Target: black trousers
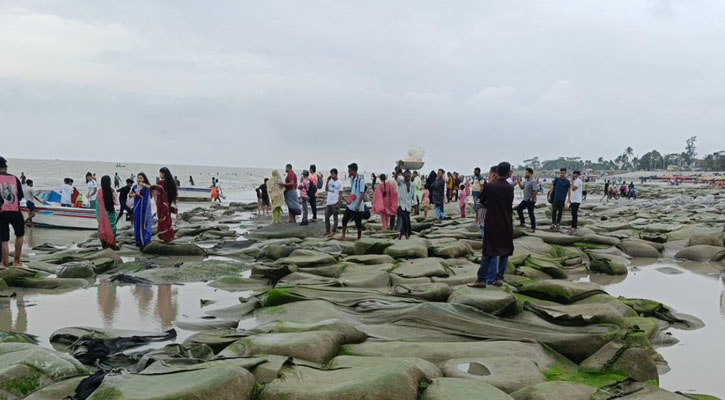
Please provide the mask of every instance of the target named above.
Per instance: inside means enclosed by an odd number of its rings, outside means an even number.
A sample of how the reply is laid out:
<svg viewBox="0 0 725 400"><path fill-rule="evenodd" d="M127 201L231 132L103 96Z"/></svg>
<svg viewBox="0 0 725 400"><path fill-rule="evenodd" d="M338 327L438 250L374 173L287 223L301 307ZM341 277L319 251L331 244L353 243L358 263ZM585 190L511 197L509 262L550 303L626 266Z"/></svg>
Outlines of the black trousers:
<svg viewBox="0 0 725 400"><path fill-rule="evenodd" d="M572 228L578 228L578 213L580 205L580 203L571 203L572 225L571 223Z"/></svg>
<svg viewBox="0 0 725 400"><path fill-rule="evenodd" d="M525 221L523 211L525 209L529 210L528 211L529 218L531 222L531 227L534 231L536 228L536 224L534 211L535 207L535 203L528 199L526 199L521 201L519 205L516 208L521 225L525 225Z"/></svg>
<svg viewBox="0 0 725 400"><path fill-rule="evenodd" d="M362 231L362 212L356 211L346 208L342 221L342 228L346 228L349 221L354 220L357 231Z"/></svg>
<svg viewBox="0 0 725 400"><path fill-rule="evenodd" d="M412 230L410 216L410 211L402 210L399 206L398 211L399 223L400 227L400 231L401 235L408 237L412 234Z"/></svg>
<svg viewBox="0 0 725 400"><path fill-rule="evenodd" d="M316 199L313 195L309 200L309 202L312 214L312 219L316 220L317 218L317 204Z"/></svg>
<svg viewBox="0 0 725 400"><path fill-rule="evenodd" d="M552 224L555 225L559 225L561 221L563 212L564 211L565 203L562 201L556 201L552 203Z"/></svg>

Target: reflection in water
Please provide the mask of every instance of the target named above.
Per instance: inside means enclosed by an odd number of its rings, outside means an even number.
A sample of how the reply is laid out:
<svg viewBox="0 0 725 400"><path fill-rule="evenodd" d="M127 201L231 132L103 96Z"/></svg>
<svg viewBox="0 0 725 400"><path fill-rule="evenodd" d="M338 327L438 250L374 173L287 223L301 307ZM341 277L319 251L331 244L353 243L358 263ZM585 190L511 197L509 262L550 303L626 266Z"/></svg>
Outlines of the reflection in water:
<svg viewBox="0 0 725 400"><path fill-rule="evenodd" d="M27 332L28 321L26 309L24 302L24 298L22 293L19 293L15 299L5 298L0 299L0 330L7 331L11 331L23 333ZM17 309L16 318L13 320L13 311L12 304L14 300Z"/></svg>
<svg viewBox="0 0 725 400"><path fill-rule="evenodd" d="M101 282L97 289L97 307L105 327L109 328L114 327L118 324L120 319L130 313L138 315L140 321L151 319L157 321L164 330L170 329L177 318L179 308L177 299L178 291L170 285L160 285L156 287L139 285L132 288L123 288L108 282ZM124 306L120 300L118 291L129 289L137 305L135 312L133 307ZM156 291L156 300L155 309L153 304L154 298L154 291Z"/></svg>
<svg viewBox="0 0 725 400"><path fill-rule="evenodd" d="M167 330L173 326L173 323L176 319L178 308L176 301L176 295L177 291L167 284L168 285L159 285L157 291L157 315L161 323L162 329Z"/></svg>
<svg viewBox="0 0 725 400"><path fill-rule="evenodd" d="M99 309L101 313L105 328L113 326L114 319L116 315L119 304L116 294L117 286L107 283L101 283L97 291Z"/></svg>

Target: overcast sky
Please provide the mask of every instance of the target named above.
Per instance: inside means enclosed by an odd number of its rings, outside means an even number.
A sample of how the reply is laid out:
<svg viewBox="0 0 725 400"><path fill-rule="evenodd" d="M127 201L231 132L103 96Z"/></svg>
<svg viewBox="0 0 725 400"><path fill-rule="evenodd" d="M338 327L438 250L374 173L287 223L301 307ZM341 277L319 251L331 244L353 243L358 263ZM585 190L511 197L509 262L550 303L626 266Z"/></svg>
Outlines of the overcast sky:
<svg viewBox="0 0 725 400"><path fill-rule="evenodd" d="M126 161L214 165L276 167L288 161L298 164L344 165L353 159L367 169L387 167L415 142L425 149L428 165L462 170L503 160L515 162L537 155L542 159L565 155L613 158L631 145L639 155L655 147L665 152L682 151L687 136L698 135L699 154L725 149L725 0L493 1L387 0L331 1L184 1L0 0L0 153L7 157Z"/></svg>

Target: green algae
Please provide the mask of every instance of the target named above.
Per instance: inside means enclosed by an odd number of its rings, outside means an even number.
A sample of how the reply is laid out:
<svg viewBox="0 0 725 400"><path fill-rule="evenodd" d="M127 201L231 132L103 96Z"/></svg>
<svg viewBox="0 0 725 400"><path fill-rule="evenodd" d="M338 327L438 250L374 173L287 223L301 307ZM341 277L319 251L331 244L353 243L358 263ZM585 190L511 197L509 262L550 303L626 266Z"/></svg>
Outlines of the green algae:
<svg viewBox="0 0 725 400"><path fill-rule="evenodd" d="M11 379L0 383L0 389L1 389L19 396L25 396L37 390L40 386L40 382L41 374L37 372L35 373L20 377Z"/></svg>
<svg viewBox="0 0 725 400"><path fill-rule="evenodd" d="M572 244L574 247L584 249L607 249L613 246L600 244L585 242L576 242Z"/></svg>
<svg viewBox="0 0 725 400"><path fill-rule="evenodd" d="M115 388L104 388L95 391L90 398L90 400L117 400L123 398L123 393L119 390Z"/></svg>
<svg viewBox="0 0 725 400"><path fill-rule="evenodd" d="M289 289L285 288L276 288L270 290L265 293L263 300L263 307L270 307L279 306L288 303L300 300L291 294Z"/></svg>
<svg viewBox="0 0 725 400"><path fill-rule="evenodd" d="M547 381L564 381L587 385L595 388L599 388L623 381L627 380L627 377L609 371L595 372L590 372L578 371L572 368L568 368L564 366L555 364L543 372Z"/></svg>

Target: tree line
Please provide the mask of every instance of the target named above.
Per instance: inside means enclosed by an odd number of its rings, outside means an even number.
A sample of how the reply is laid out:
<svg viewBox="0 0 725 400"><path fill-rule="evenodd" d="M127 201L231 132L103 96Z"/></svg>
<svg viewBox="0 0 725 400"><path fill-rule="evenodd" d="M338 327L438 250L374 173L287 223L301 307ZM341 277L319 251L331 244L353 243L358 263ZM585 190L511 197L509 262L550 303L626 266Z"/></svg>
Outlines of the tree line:
<svg viewBox="0 0 725 400"><path fill-rule="evenodd" d="M644 170L648 171L659 170L665 170L671 167L683 170L698 170L721 171L725 170L725 151L716 152L705 156L701 159L697 158L696 136L692 136L686 140L684 152L664 154L655 149L647 152L640 156L635 155L633 147L628 147L619 155L613 159L608 160L601 156L596 160L584 160L580 157L561 156L556 159L540 161L539 157L533 157L523 161L523 164L519 165L518 169L530 167L536 170L557 170L564 167L570 170L597 170L604 171L627 170Z"/></svg>

